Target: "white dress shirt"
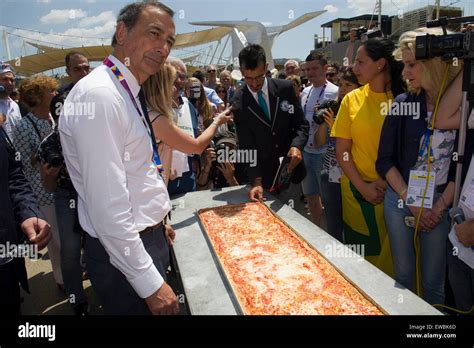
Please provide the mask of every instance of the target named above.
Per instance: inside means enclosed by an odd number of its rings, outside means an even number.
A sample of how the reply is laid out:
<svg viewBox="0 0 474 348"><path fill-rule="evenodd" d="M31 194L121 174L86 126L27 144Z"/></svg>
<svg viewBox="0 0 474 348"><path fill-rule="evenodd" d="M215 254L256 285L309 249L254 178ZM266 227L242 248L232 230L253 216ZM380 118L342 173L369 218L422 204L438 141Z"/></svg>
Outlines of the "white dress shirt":
<svg viewBox="0 0 474 348"><path fill-rule="evenodd" d="M10 138L12 138L14 129L22 118L18 104L12 99L8 97L4 99L0 99L0 113L3 113L6 117L5 123L3 125L4 130Z"/></svg>
<svg viewBox="0 0 474 348"><path fill-rule="evenodd" d="M263 93L263 96L266 102L269 114L271 111L269 99L268 84L267 78L265 76L265 80L263 85L261 89ZM247 87L250 92L253 96L257 103L258 105L259 103L258 96L258 92L253 92L247 84Z"/></svg>
<svg viewBox="0 0 474 348"><path fill-rule="evenodd" d="M77 83L66 98L59 120L60 137L66 164L73 184L78 193L78 214L81 225L86 232L93 237L98 238L110 256L110 263L122 272L140 297L145 298L151 295L160 288L164 281L144 247L138 232L161 222L170 210L171 206L167 190L152 160L153 153L151 140L146 128L132 102L129 95L108 67L101 65ZM128 68L113 56L108 56L123 74L139 106L138 94L140 89L137 81Z"/></svg>

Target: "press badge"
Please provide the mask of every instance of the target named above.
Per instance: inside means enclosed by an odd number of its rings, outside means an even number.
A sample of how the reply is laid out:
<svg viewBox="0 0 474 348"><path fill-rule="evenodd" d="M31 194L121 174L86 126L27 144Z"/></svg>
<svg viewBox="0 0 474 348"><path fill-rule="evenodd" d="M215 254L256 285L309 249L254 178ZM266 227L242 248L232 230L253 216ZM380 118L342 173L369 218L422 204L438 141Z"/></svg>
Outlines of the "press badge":
<svg viewBox="0 0 474 348"><path fill-rule="evenodd" d="M430 172L429 177L428 186L425 193L426 183L428 176L428 172L426 171L411 170L410 172L408 189L407 190L407 194L406 205L410 206L421 207L423 202L423 207L430 209L432 208L435 189L435 182L436 172ZM424 201L422 200L424 195Z"/></svg>

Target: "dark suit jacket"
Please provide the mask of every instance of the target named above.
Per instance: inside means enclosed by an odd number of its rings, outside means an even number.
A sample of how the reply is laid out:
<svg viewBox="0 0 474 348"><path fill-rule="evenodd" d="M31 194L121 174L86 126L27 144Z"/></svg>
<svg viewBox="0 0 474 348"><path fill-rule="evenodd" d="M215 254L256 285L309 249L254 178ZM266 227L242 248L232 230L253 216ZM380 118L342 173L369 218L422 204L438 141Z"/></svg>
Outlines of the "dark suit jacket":
<svg viewBox="0 0 474 348"><path fill-rule="evenodd" d="M307 142L309 127L299 101L295 94L292 82L284 80L267 78L269 96L271 120L268 119L246 85L234 95L233 104L237 104L241 107L234 112L234 116L240 149L257 150L257 165L254 167L248 166L248 174L251 184L256 177L262 177L263 187L270 188L279 166L279 157L285 157L291 147L298 147L301 151Z"/></svg>
<svg viewBox="0 0 474 348"><path fill-rule="evenodd" d="M36 202L36 198L23 172L20 161L15 161L15 153L7 141L3 129L0 129L0 229L0 244L4 245L8 242L15 245L24 242L24 236L19 227L22 222L30 217L41 216L39 209ZM14 258L13 262L15 266L17 278L25 290L28 290L26 271L23 258ZM6 299L0 299L1 303ZM2 289L0 289L0 296L2 293ZM5 261L1 258L0 261Z"/></svg>

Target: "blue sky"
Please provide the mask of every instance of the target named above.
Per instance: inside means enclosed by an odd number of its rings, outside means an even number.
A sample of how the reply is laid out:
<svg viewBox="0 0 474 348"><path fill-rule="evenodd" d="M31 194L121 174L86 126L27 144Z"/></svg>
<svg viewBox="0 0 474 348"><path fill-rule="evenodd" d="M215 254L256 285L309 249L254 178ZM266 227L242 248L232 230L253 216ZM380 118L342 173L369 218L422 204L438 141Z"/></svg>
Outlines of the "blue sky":
<svg viewBox="0 0 474 348"><path fill-rule="evenodd" d="M273 58L293 57L303 59L313 47L313 39L315 34L322 36L321 24L339 17L349 17L373 12L375 0L234 0L164 0L163 2L175 10L176 14L175 18L177 33L182 33L206 29L205 27L191 25L187 22L210 20L240 20L244 19L260 21L269 25L284 25L291 21L291 16L296 18L307 12L328 9L326 13L276 38L273 48ZM67 47L95 44L109 44L114 30L115 18L119 10L130 1L124 0L78 0L74 1L52 0L0 0L0 33L3 38L3 28L9 32L9 43L12 57L36 53L34 48L24 44L22 39L15 35L23 36L46 45L58 44ZM404 12L425 6L429 4L433 5L436 0L383 0L383 14L396 15L400 9ZM441 6L456 2L453 6L464 8L464 15L474 15L474 0L441 0ZM212 54L210 48L196 47L173 53L178 56L184 56L196 51L203 52L202 60L206 60L206 54ZM6 60L6 49L2 38L0 48L0 60ZM10 27L36 30L44 33L30 32ZM71 36L57 36L52 33L67 35ZM92 38L107 38L102 40Z"/></svg>

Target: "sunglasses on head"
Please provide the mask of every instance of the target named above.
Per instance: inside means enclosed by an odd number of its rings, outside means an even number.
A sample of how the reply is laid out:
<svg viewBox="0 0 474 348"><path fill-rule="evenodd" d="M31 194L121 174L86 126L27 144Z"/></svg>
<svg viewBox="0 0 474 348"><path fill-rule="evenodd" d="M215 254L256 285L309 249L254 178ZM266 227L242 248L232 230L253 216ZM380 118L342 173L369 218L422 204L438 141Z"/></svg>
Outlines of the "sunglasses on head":
<svg viewBox="0 0 474 348"><path fill-rule="evenodd" d="M10 64L6 63L1 64L0 66L2 70L5 69L9 68L13 70L13 68Z"/></svg>

